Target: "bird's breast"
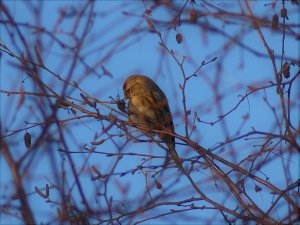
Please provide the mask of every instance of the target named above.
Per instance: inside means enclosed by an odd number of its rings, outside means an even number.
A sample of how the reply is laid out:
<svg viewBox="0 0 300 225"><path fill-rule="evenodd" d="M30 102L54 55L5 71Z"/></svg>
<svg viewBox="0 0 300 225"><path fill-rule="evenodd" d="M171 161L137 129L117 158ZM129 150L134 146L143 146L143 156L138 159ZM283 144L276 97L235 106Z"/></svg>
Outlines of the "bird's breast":
<svg viewBox="0 0 300 225"><path fill-rule="evenodd" d="M151 105L151 104L146 98L142 97L138 97L134 96L131 100L131 104L138 110L136 111L143 112L148 111L150 109Z"/></svg>
<svg viewBox="0 0 300 225"><path fill-rule="evenodd" d="M147 120L152 119L150 120L155 120L155 113L152 106L153 106L154 103L151 102L151 100L144 96L143 97L139 96L132 96L131 101L130 99L131 108L137 113L140 118L140 120Z"/></svg>

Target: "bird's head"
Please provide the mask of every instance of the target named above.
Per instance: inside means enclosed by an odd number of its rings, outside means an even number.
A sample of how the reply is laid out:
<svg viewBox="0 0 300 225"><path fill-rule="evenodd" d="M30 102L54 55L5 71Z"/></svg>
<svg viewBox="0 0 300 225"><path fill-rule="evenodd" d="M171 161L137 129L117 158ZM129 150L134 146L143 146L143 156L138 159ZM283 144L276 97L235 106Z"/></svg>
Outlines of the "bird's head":
<svg viewBox="0 0 300 225"><path fill-rule="evenodd" d="M147 90L148 86L154 82L149 78L145 76L141 75L130 75L125 81L123 85L123 90L125 99L130 99L132 95L139 94L144 91Z"/></svg>

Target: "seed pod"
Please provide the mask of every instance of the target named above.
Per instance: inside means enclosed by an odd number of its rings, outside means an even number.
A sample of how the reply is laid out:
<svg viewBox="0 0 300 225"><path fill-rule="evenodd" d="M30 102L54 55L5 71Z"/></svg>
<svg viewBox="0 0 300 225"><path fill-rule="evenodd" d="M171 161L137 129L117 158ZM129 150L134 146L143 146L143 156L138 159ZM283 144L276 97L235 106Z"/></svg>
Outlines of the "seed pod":
<svg viewBox="0 0 300 225"><path fill-rule="evenodd" d="M27 149L29 149L31 146L31 137L30 133L26 132L24 136L24 142Z"/></svg>
<svg viewBox="0 0 300 225"><path fill-rule="evenodd" d="M190 11L190 22L195 24L196 22L197 24L197 11L193 9Z"/></svg>
<svg viewBox="0 0 300 225"><path fill-rule="evenodd" d="M176 36L176 40L178 44L181 44L183 40L183 38L181 34L179 33L177 33Z"/></svg>
<svg viewBox="0 0 300 225"><path fill-rule="evenodd" d="M122 112L126 112L125 107L125 102L122 98L122 100L117 100L117 105L118 109L122 111Z"/></svg>
<svg viewBox="0 0 300 225"><path fill-rule="evenodd" d="M285 62L282 69L283 74L285 78L289 78L290 76L290 64L287 62Z"/></svg>
<svg viewBox="0 0 300 225"><path fill-rule="evenodd" d="M272 20L272 29L273 31L277 31L278 29L278 23L279 19L277 14L274 14Z"/></svg>
<svg viewBox="0 0 300 225"><path fill-rule="evenodd" d="M287 18L287 9L286 8L282 8L281 11L281 17L283 18Z"/></svg>

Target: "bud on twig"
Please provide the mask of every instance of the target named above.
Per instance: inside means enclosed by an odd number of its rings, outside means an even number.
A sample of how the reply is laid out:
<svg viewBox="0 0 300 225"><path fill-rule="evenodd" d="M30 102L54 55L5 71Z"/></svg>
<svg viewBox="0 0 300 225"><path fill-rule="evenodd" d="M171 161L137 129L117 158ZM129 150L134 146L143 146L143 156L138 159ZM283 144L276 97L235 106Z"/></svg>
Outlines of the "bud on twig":
<svg viewBox="0 0 300 225"><path fill-rule="evenodd" d="M162 184L155 179L156 188L160 190L162 189Z"/></svg>

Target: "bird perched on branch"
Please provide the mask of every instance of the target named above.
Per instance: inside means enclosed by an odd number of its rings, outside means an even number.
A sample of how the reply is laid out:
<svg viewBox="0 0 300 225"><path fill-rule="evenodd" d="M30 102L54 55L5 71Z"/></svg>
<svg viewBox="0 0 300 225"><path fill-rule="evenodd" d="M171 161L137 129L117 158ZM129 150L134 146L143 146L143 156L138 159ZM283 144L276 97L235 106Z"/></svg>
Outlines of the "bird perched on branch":
<svg viewBox="0 0 300 225"><path fill-rule="evenodd" d="M174 132L174 127L172 117L168 103L167 99L164 93L160 88L153 80L146 76L140 75L130 75L126 80L123 85L123 89L125 98L129 99L128 106L128 110L129 122L135 125L145 133L156 133L161 140L165 142L169 150L170 155L177 165L182 169L181 162L175 149L175 137L169 134ZM168 161L168 155L167 157L167 163Z"/></svg>

